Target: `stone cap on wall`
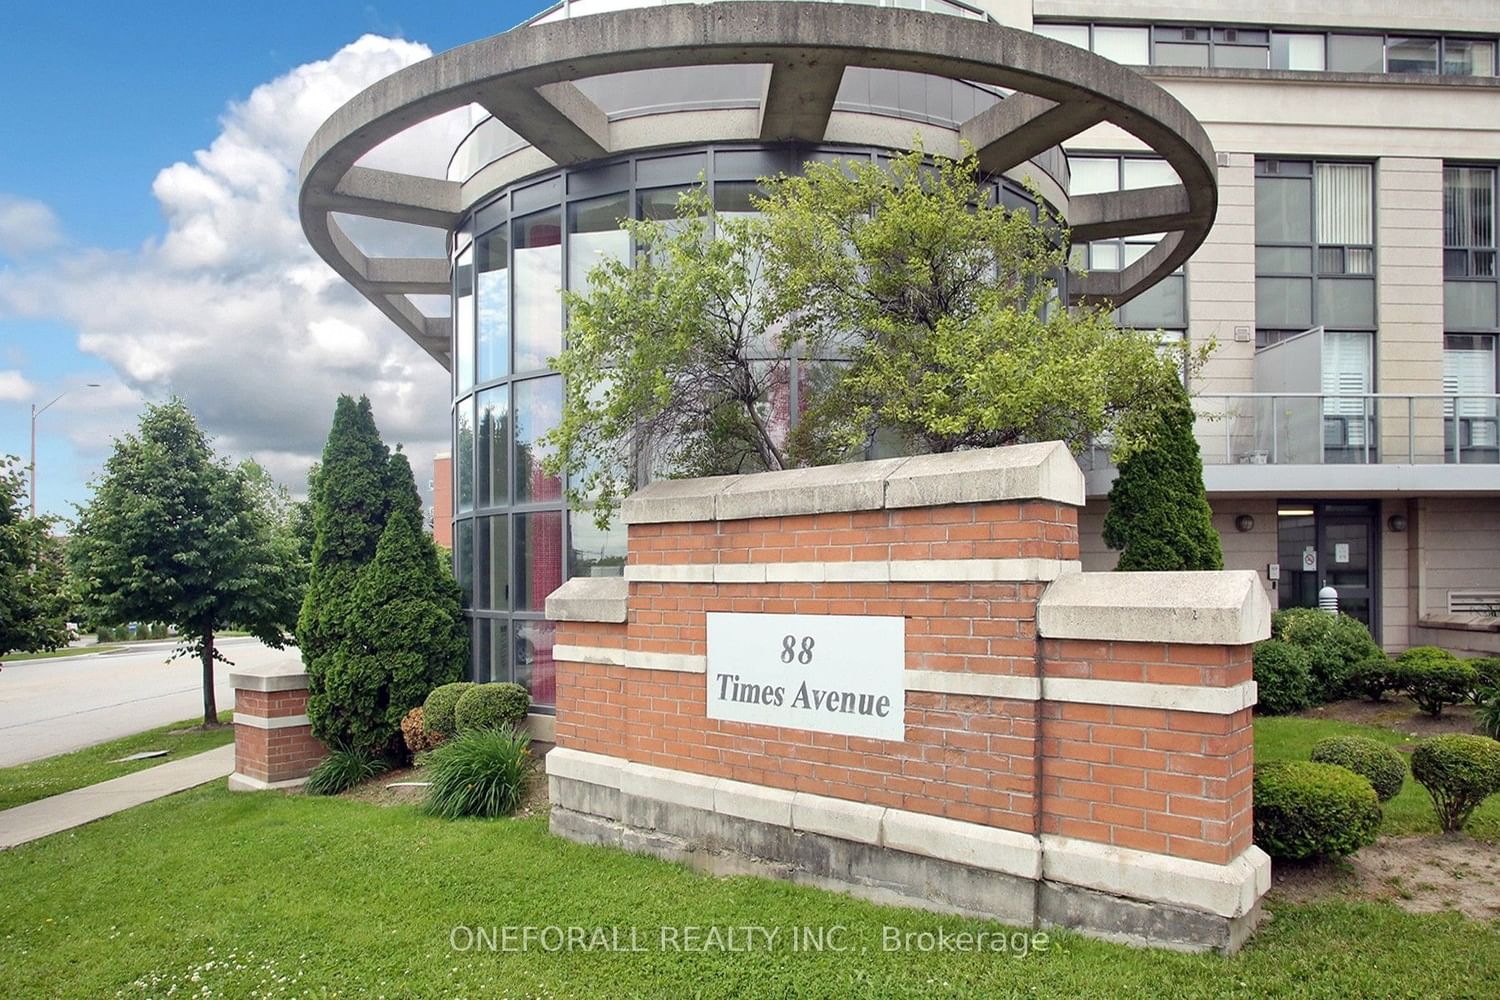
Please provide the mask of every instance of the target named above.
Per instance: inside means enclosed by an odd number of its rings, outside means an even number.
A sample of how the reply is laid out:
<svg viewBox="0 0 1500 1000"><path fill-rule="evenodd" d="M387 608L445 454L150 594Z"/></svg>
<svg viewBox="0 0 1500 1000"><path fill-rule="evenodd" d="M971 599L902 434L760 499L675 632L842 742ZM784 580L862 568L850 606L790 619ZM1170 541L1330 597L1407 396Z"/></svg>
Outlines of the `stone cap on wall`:
<svg viewBox="0 0 1500 1000"><path fill-rule="evenodd" d="M1062 441L1002 447L743 475L657 481L626 498L620 508L625 524L726 520L990 502L1036 500L1083 506L1085 478Z"/></svg>
<svg viewBox="0 0 1500 1000"><path fill-rule="evenodd" d="M299 661L293 664L270 664L235 668L229 675L230 686L234 689L267 692L307 689L308 679L304 665Z"/></svg>
<svg viewBox="0 0 1500 1000"><path fill-rule="evenodd" d="M627 618L628 582L623 576L611 577L574 577L552 592L545 600L544 613L549 621L624 623Z"/></svg>
<svg viewBox="0 0 1500 1000"><path fill-rule="evenodd" d="M1206 572L1095 572L1064 575L1049 585L1037 606L1037 628L1039 636L1050 639L1077 639L1225 645L1244 645L1270 637L1271 611L1269 599L1256 571L1245 570Z"/></svg>

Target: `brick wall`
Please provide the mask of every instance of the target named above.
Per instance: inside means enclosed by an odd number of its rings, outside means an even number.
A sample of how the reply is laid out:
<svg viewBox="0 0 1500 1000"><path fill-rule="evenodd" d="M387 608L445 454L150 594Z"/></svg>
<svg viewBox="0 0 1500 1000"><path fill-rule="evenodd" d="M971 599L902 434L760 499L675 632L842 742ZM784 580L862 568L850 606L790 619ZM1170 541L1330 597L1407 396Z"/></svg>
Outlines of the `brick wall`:
<svg viewBox="0 0 1500 1000"><path fill-rule="evenodd" d="M261 673L232 673L230 682L235 688L235 770L230 787L245 789L281 786L301 780L326 756L326 749L312 735L306 716L308 695L305 676L299 667L276 675Z"/></svg>

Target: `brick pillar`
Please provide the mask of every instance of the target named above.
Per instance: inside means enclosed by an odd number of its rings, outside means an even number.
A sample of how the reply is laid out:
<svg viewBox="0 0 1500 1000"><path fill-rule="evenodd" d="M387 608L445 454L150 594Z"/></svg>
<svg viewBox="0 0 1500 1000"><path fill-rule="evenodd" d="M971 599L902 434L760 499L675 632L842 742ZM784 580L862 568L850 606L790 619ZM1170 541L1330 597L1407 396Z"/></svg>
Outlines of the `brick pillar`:
<svg viewBox="0 0 1500 1000"><path fill-rule="evenodd" d="M299 665L234 671L230 675L230 682L235 690L235 770L228 780L230 789L244 791L297 787L304 783L311 769L327 755L325 749L312 735L307 713L308 682L305 670Z"/></svg>

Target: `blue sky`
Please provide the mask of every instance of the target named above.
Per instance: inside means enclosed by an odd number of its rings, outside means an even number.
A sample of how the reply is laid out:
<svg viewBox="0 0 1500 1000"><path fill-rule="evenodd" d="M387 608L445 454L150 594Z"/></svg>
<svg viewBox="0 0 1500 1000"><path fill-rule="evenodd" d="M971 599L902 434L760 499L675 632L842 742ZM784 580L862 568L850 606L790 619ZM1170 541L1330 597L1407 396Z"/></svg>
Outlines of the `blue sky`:
<svg viewBox="0 0 1500 1000"><path fill-rule="evenodd" d="M335 106L363 85L426 52L385 38L420 43L435 52L508 28L543 7L542 3L369 4L345 2L226 4L172 1L151 3L9 4L0 36L0 373L0 454L28 455L29 406L68 393L37 422L41 508L68 515L107 455L110 437L131 427L143 401L181 393L225 452L256 455L295 489L330 416L337 391L370 392L388 440L406 440L419 469L444 436L444 374L366 305L323 281L294 226L288 225L296 150L315 121L305 106ZM287 281L306 290L296 301L270 294ZM246 347L261 326L271 331L259 353ZM277 343L311 346L294 360Z"/></svg>

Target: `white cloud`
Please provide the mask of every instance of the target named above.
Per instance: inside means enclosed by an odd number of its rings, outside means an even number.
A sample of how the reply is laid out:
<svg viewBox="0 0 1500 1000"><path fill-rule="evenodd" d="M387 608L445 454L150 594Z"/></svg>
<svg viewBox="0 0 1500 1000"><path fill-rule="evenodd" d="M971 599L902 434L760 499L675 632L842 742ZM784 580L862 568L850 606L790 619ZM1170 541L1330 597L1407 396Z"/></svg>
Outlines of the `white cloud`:
<svg viewBox="0 0 1500 1000"><path fill-rule="evenodd" d="M0 255L17 259L56 247L62 240L60 224L52 209L40 201L0 193Z"/></svg>
<svg viewBox="0 0 1500 1000"><path fill-rule="evenodd" d="M338 393L369 394L383 435L389 443L405 442L422 484L429 455L447 446L448 378L444 371L320 261L308 246L295 214L296 176L303 149L314 131L336 108L366 85L430 54L424 45L367 35L323 61L306 64L255 89L245 101L228 106L220 133L208 147L160 171L152 187L168 228L134 252L80 249L42 266L16 266L0 271L0 314L61 320L77 329L80 348L109 362L123 381L118 393L82 393L72 406L103 409L76 432L96 448L130 425L139 400L182 395L222 452L259 459L293 491L303 490L306 467L321 451ZM387 144L370 160L438 173L468 121L461 113Z"/></svg>
<svg viewBox="0 0 1500 1000"><path fill-rule="evenodd" d="M17 370L0 370L0 402L22 402L34 399L35 393L35 387Z"/></svg>

